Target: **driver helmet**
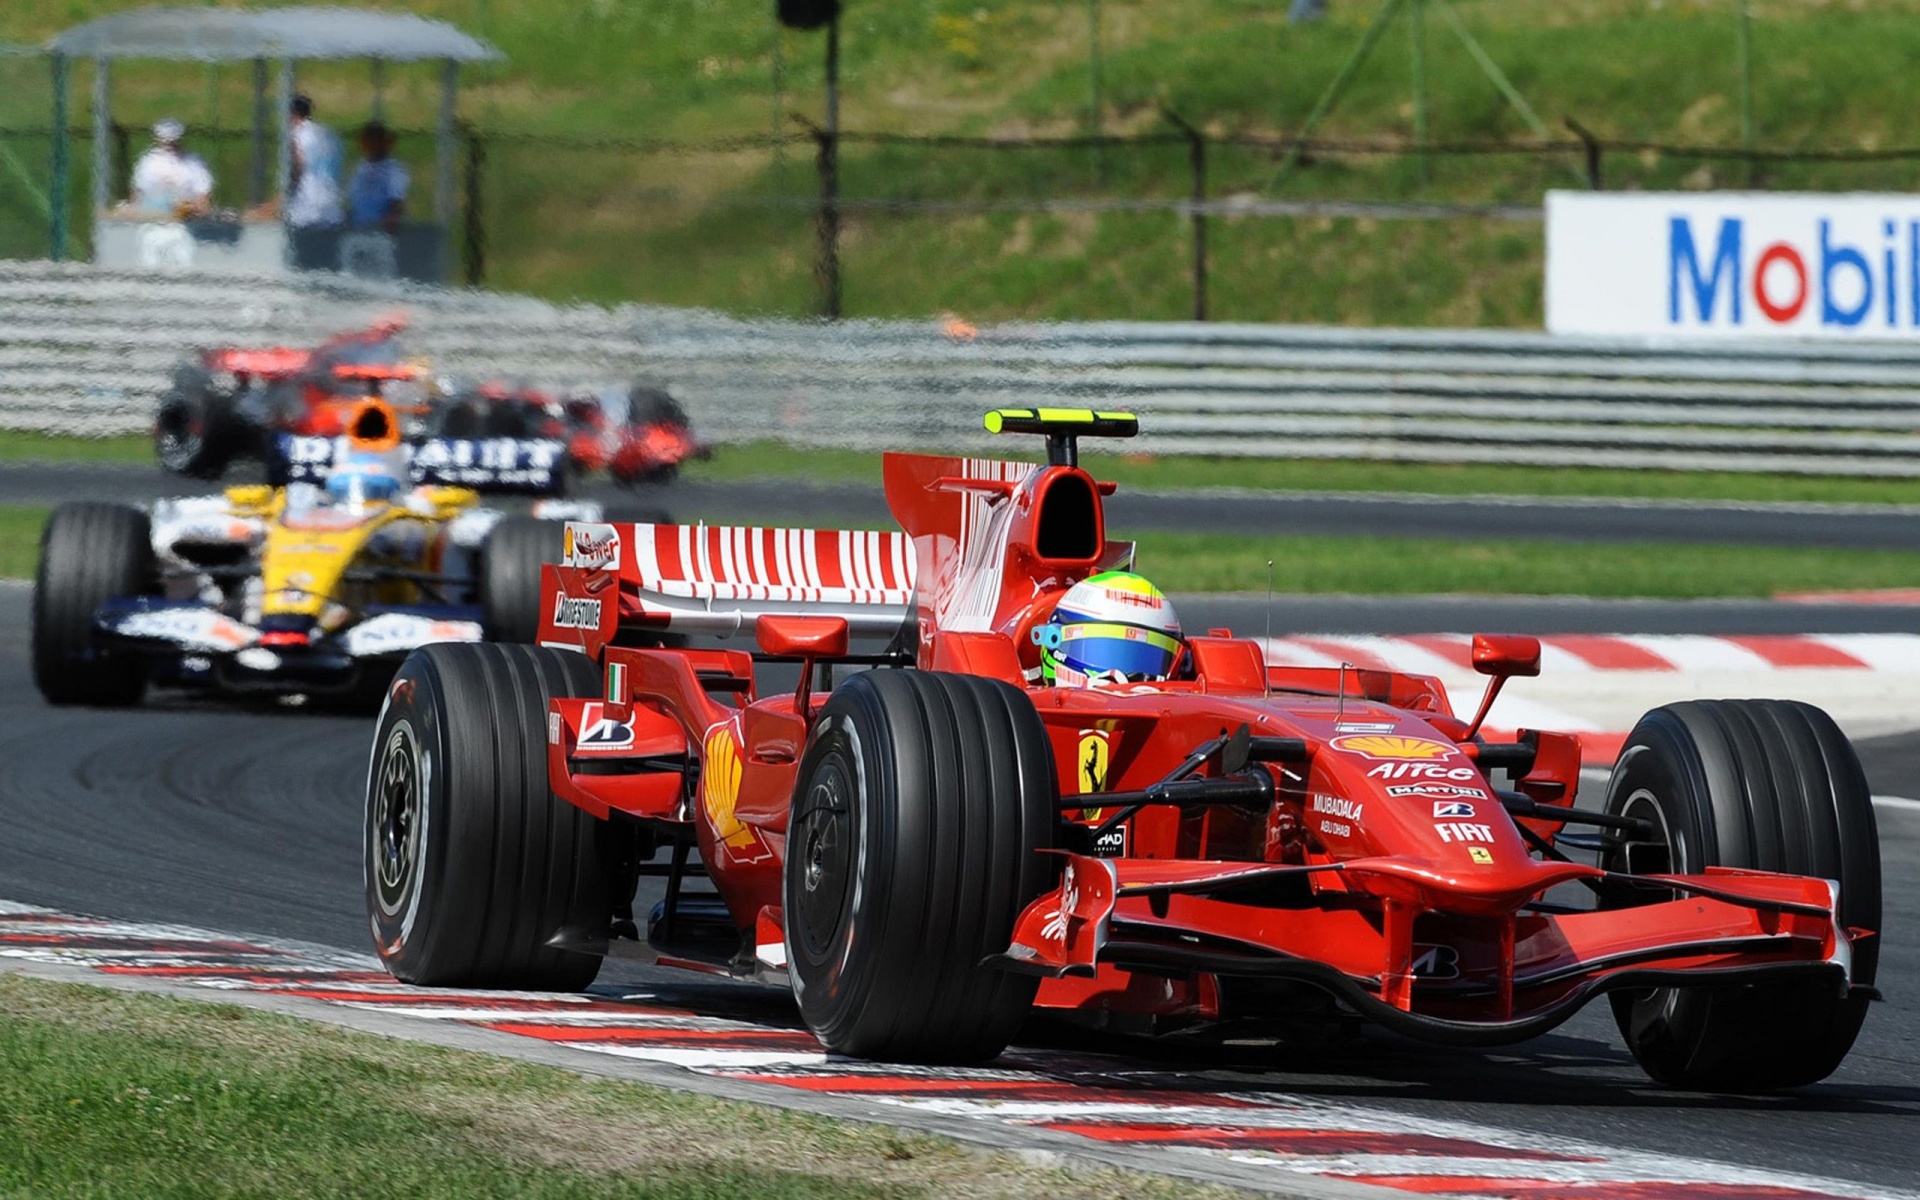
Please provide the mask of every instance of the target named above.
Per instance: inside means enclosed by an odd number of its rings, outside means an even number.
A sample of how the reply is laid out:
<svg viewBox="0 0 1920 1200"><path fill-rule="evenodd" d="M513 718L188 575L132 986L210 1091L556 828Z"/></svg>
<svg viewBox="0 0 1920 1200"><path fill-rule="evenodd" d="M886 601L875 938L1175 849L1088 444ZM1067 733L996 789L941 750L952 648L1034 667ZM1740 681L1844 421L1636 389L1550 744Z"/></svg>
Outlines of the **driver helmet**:
<svg viewBox="0 0 1920 1200"><path fill-rule="evenodd" d="M1049 687L1097 687L1124 683L1155 682L1169 679L1183 646L1178 619L1167 597L1145 578L1126 571L1106 571L1075 584L1060 600L1047 622L1035 628L1031 637L1040 646L1042 679Z"/></svg>
<svg viewBox="0 0 1920 1200"><path fill-rule="evenodd" d="M326 482L327 493L337 503L350 507L360 507L374 503L391 503L405 488L390 454L354 449L337 460Z"/></svg>

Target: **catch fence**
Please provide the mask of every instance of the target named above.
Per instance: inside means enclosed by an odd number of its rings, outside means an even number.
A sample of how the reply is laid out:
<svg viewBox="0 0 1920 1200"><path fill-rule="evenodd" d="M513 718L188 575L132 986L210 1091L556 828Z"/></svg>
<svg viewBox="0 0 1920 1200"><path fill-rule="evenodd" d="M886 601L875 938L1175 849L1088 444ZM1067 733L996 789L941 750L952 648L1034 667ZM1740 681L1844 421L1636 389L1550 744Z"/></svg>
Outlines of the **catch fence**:
<svg viewBox="0 0 1920 1200"><path fill-rule="evenodd" d="M1167 112L1151 129L1123 136L963 137L818 130L797 121L789 132L707 140L605 139L461 126L452 251L456 281L521 293L609 302L638 301L790 316L949 311L970 315L1046 311L1138 318L1528 326L1538 322L1541 199L1547 189L1698 190L1731 186L1814 191L1912 191L1920 180L1920 147L1841 149L1684 145L1607 138L1569 120L1565 137L1436 143L1243 135L1202 130ZM44 127L0 128L0 257L86 259L88 131L76 129L69 159L67 244L48 245L51 138ZM221 200L243 207L253 145L247 129L206 127L191 135L222 181ZM120 180L145 133L116 126L110 159ZM432 170L415 169L415 211L432 211ZM401 130L401 158L425 153L426 132Z"/></svg>

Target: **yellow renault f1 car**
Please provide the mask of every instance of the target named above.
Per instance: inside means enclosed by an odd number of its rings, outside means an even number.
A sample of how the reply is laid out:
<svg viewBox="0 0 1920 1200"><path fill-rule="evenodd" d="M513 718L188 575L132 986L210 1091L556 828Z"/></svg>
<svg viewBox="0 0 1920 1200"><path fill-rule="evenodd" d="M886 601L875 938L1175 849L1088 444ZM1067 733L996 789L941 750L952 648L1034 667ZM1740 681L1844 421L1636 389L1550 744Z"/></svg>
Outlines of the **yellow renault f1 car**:
<svg viewBox="0 0 1920 1200"><path fill-rule="evenodd" d="M482 506L479 488L501 480L509 491L557 490L565 451L560 442L492 441L403 445L394 411L371 400L355 416L345 436L298 448L286 458L296 469L285 486L233 486L220 495L158 502L150 511L123 505L76 501L56 508L43 534L33 605L32 658L36 685L55 704L130 705L151 685L341 697L352 703L375 703L401 661L416 646L443 641L533 640L541 563L559 558L564 518L598 520L597 505L543 499L526 518Z"/></svg>

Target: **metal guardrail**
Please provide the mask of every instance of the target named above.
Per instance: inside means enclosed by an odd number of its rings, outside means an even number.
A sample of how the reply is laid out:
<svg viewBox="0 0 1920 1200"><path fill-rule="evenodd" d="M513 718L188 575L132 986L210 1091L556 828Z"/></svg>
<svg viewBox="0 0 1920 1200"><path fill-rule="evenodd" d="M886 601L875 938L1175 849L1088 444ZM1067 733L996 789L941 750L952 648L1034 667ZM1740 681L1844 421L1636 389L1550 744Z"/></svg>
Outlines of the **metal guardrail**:
<svg viewBox="0 0 1920 1200"><path fill-rule="evenodd" d="M892 446L989 447L977 415L988 406L1096 403L1141 411L1145 431L1128 452L1920 476L1920 344L1711 344L1552 337L1541 333L1124 322L1008 324L975 331L929 322L743 320L713 313L637 306L555 305L526 298L360 282L111 273L76 265L0 262L0 427L106 435L145 429L174 364L194 345L306 343L403 308L411 317L408 348L467 378L507 375L545 383L642 378L669 386L685 403L704 437L727 443L768 438L801 445L878 449Z"/></svg>

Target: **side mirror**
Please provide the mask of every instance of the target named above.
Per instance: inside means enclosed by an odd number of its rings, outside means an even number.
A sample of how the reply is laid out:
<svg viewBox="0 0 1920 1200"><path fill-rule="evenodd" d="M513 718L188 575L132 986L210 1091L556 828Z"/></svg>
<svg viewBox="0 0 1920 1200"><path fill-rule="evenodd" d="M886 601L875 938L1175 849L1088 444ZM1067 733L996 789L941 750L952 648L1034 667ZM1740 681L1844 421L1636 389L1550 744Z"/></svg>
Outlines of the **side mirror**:
<svg viewBox="0 0 1920 1200"><path fill-rule="evenodd" d="M1475 634L1472 640L1471 657L1475 672L1496 677L1532 677L1540 674L1541 658L1541 645L1539 639L1531 636Z"/></svg>
<svg viewBox="0 0 1920 1200"><path fill-rule="evenodd" d="M812 659L844 658L848 653L850 634L847 620L841 617L765 614L757 618L755 628L757 644L763 653L774 657Z"/></svg>

